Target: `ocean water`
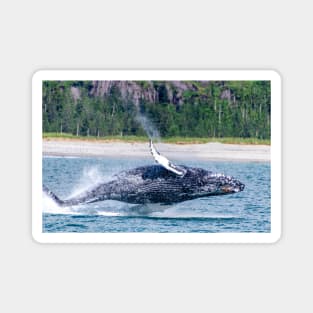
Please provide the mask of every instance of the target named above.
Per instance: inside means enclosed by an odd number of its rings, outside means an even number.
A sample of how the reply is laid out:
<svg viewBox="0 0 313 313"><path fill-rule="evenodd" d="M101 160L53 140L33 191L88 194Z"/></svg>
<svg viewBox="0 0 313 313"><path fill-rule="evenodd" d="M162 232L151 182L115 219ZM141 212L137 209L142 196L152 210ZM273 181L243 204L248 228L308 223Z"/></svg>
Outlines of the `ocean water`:
<svg viewBox="0 0 313 313"><path fill-rule="evenodd" d="M221 232L225 233L236 232L271 232L271 209L270 163L197 161L185 160L181 164L207 169L219 173L234 176L245 184L244 192L223 196L217 196L197 199L165 207L148 207L132 205L115 201L105 201L71 207L60 208L52 199L43 194L43 232L86 232L90 233L123 232L178 233L185 232L214 233ZM152 160L142 159L112 158L64 157L43 157L43 182L51 190L62 199L66 199L83 191L101 182L109 180L112 176L120 171L144 165L153 164Z"/></svg>

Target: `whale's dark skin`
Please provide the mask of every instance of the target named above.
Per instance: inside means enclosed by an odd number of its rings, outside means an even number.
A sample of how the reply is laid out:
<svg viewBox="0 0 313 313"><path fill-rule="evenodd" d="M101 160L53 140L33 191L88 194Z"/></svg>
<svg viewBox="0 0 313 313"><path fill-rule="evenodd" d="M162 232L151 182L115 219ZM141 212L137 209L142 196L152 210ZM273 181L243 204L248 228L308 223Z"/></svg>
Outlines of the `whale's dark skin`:
<svg viewBox="0 0 313 313"><path fill-rule="evenodd" d="M149 165L121 172L113 177L111 181L98 185L91 189L73 198L65 200L61 200L44 185L43 190L61 206L72 206L85 203L89 203L106 200L115 200L133 204L145 204L154 203L166 205L208 196L225 195L242 191L245 185L232 177L214 173L201 168L196 168L179 165L184 169L185 174L181 177L159 165Z"/></svg>

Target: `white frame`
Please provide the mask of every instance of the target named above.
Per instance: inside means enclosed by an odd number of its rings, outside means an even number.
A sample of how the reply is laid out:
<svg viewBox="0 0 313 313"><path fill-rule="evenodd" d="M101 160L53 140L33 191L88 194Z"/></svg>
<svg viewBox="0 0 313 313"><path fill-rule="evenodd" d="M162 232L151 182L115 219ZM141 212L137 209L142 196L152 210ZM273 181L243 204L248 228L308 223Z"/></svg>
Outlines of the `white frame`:
<svg viewBox="0 0 313 313"><path fill-rule="evenodd" d="M281 235L281 77L275 70L40 70L33 75L32 84L32 235L37 242L44 243L273 243L279 240ZM266 233L43 233L42 228L42 82L46 80L271 80L271 86L271 233Z"/></svg>

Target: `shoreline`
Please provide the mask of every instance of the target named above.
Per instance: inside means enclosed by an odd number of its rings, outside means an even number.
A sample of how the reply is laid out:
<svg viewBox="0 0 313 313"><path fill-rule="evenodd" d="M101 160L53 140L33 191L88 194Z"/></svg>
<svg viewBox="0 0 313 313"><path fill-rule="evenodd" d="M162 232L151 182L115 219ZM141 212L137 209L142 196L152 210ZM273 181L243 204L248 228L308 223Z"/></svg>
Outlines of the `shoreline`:
<svg viewBox="0 0 313 313"><path fill-rule="evenodd" d="M157 143L155 144L159 152L171 160L179 160L186 159L224 161L266 162L270 162L270 146L266 145L255 145L212 143L200 144L179 144ZM151 158L151 156L148 144L139 142L130 143L114 141L110 142L99 142L79 140L59 140L61 139L53 140L51 139L47 140L43 139L42 151L44 156L55 156L94 157L117 157L134 158L138 157L145 158Z"/></svg>

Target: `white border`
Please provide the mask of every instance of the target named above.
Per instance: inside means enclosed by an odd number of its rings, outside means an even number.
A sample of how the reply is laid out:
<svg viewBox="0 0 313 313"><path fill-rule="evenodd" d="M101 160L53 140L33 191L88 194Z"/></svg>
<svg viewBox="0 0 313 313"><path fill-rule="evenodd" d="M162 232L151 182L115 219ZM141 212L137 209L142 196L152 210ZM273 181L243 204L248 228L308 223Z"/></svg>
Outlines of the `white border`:
<svg viewBox="0 0 313 313"><path fill-rule="evenodd" d="M276 71L270 70L40 70L33 75L32 84L32 235L37 242L44 243L273 243L279 240L281 235L281 77ZM271 86L271 233L170 233L54 233L42 233L42 84L43 80L271 80Z"/></svg>

